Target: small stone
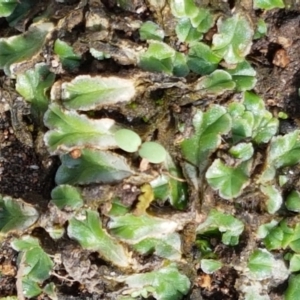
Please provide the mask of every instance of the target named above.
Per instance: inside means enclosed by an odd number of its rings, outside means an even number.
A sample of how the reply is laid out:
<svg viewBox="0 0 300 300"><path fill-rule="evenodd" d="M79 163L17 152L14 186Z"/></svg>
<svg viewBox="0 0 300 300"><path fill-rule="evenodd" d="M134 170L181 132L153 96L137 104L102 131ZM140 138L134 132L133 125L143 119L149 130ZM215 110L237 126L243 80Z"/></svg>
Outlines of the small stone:
<svg viewBox="0 0 300 300"><path fill-rule="evenodd" d="M282 49L279 49L275 54L275 55L272 62L273 64L282 68L284 68L289 64L290 60L287 54L286 50Z"/></svg>
<svg viewBox="0 0 300 300"><path fill-rule="evenodd" d="M78 159L81 155L81 150L79 149L75 149L70 152L70 156L74 159Z"/></svg>
<svg viewBox="0 0 300 300"><path fill-rule="evenodd" d="M282 36L279 36L277 39L278 42L281 46L282 44L282 47L286 49L291 46L293 42L292 41L292 40Z"/></svg>

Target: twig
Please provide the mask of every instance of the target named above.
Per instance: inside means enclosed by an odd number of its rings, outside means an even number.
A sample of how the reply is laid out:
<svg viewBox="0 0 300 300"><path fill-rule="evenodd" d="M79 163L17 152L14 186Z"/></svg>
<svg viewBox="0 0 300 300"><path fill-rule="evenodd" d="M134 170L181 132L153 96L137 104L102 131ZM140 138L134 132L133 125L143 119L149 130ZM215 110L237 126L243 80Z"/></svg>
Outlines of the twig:
<svg viewBox="0 0 300 300"><path fill-rule="evenodd" d="M16 277L16 284L17 294L18 300L25 300L25 298L23 292L23 287L22 280L23 274L25 267L25 254L23 251L21 258L18 268L17 274Z"/></svg>
<svg viewBox="0 0 300 300"><path fill-rule="evenodd" d="M52 275L58 278L66 281L74 283L72 282L76 282L76 280L70 279L68 277L62 276L58 274L53 271L52 270L51 275Z"/></svg>
<svg viewBox="0 0 300 300"><path fill-rule="evenodd" d="M177 181L182 182L186 182L186 180L181 178L176 177L174 176L168 172L164 171L161 172L161 173L168 176Z"/></svg>

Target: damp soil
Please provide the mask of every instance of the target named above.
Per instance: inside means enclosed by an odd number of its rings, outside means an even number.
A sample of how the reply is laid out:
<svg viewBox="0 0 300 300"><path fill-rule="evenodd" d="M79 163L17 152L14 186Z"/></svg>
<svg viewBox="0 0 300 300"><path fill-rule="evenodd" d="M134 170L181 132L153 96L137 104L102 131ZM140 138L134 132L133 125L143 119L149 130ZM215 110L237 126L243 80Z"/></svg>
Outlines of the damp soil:
<svg viewBox="0 0 300 300"><path fill-rule="evenodd" d="M266 105L275 115L282 111L288 112L289 118L280 122L280 133L287 133L300 127L300 104L298 92L300 81L300 8L295 6L288 10L274 10L265 13L249 11L249 14L264 18L268 25L268 31L267 35L253 43L251 52L247 57L257 72L258 81L254 91L265 99ZM17 198L21 198L45 211L50 199L51 189L55 186L54 179L55 172L59 164L58 159L46 157L37 152L35 147L27 147L15 134L9 110L3 109L0 113L0 193ZM55 271L59 276L51 276L47 282L54 282L58 290L59 299L105 299L106 293L111 292L119 286L113 286L97 280L99 274L104 274L113 271L111 267L98 257L96 253L89 253L79 249L77 244L64 237L54 242L42 228L37 228L32 234L39 238L47 252L51 254L60 253L64 264L57 262ZM225 267L211 275L203 273L198 265L192 274L193 282L193 287L189 294L183 299L202 300L240 300L236 285L238 274L233 268ZM214 247L214 251L223 262L230 262L238 260L252 232L251 228L257 224L259 219L268 219L264 215L259 199L255 199L249 186L241 204L242 209L233 208L231 203L224 202L220 205L225 213L235 211L235 216L245 222L247 229L238 247L224 247L218 238L210 242ZM9 246L9 242L5 241L1 244L0 259L0 297L16 295L17 253ZM113 60L95 63L87 54L85 65L69 76L99 72L114 73L129 69L133 67L121 66ZM68 19L74 23L70 31L66 32L67 40L75 42L82 29L83 16ZM64 5L55 4L61 17L65 16L78 5L78 1L70 1ZM288 283L284 283L271 290L270 296L272 300L281 299ZM138 193L130 187L120 195L129 203L134 203ZM107 12L116 15L121 12L115 5L114 1L103 1ZM206 211L218 205L218 196L211 191L213 200L203 203ZM4 19L0 19L0 37L7 36L9 29L8 25ZM180 113L180 118L189 120L190 107L186 107ZM147 10L138 16L142 20L152 19L151 11ZM289 181L289 189L298 184L296 175ZM119 33L134 40L136 33L124 32ZM114 115L122 122L128 120L118 112ZM87 285L93 285L94 293L88 293ZM32 122L28 118L25 122L27 126L32 126ZM187 256L193 254L193 247L189 246L187 251L191 251ZM46 296L42 295L35 299L50 299ZM122 13L122 16L130 17L132 13ZM169 109L166 115L174 113L174 109ZM36 13L42 10L40 6L35 8ZM107 116L112 112L98 112ZM295 170L294 174L299 174L299 170ZM3 72L0 76L4 78ZM116 21L120 22L121 17ZM139 119L134 120L139 123Z"/></svg>

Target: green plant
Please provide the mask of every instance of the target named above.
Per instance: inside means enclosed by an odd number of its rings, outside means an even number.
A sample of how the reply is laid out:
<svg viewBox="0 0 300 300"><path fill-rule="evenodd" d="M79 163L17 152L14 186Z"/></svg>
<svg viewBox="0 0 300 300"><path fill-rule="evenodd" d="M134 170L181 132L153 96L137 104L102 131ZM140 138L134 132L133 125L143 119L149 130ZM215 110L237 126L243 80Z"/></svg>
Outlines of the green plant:
<svg viewBox="0 0 300 300"><path fill-rule="evenodd" d="M159 163L163 162L166 158L167 153L163 146L155 142L144 142L139 150L139 154L142 158L146 158L149 162L154 163Z"/></svg>
<svg viewBox="0 0 300 300"><path fill-rule="evenodd" d="M289 268L290 272L298 272L300 269L300 254L293 254L291 258L290 259L289 264Z"/></svg>
<svg viewBox="0 0 300 300"><path fill-rule="evenodd" d="M10 197L3 197L0 193L0 230L2 233L6 233L10 231L19 230L25 230L36 222L39 217L38 211L32 206L24 202L20 199L14 199Z"/></svg>
<svg viewBox="0 0 300 300"><path fill-rule="evenodd" d="M84 202L79 189L74 187L75 186L67 185L59 185L52 190L51 193L52 202L60 209L70 209L72 210L77 209L83 206Z"/></svg>
<svg viewBox="0 0 300 300"><path fill-rule="evenodd" d="M238 63L234 69L228 69L227 71L232 77L232 78L236 85L236 90L239 91L245 91L253 89L257 81L256 77L256 72L249 63L246 60L242 60L244 61Z"/></svg>
<svg viewBox="0 0 300 300"><path fill-rule="evenodd" d="M289 278L289 282L287 290L285 292L284 297L285 295L285 300L296 300L297 296L299 292L299 289L300 275L293 275Z"/></svg>
<svg viewBox="0 0 300 300"><path fill-rule="evenodd" d="M187 64L190 69L194 72L203 75L209 74L215 70L216 70L221 59L216 55L214 53L211 48L207 45L203 43L199 42L192 44L189 50L187 60Z"/></svg>
<svg viewBox="0 0 300 300"><path fill-rule="evenodd" d="M21 277L23 288L23 293L26 297L30 298L34 297L38 295L42 292L40 285L44 281L50 277L50 273L54 264L47 253L43 250L39 244L38 240L30 236L24 236L20 239L13 239L12 246L15 250L20 251L19 256L19 269L22 269Z"/></svg>
<svg viewBox="0 0 300 300"><path fill-rule="evenodd" d="M212 259L201 259L201 268L205 273L210 274L211 274L218 270L222 267L222 263L219 261Z"/></svg>
<svg viewBox="0 0 300 300"><path fill-rule="evenodd" d="M292 166L299 162L299 155L298 157L300 143L299 138L299 132L300 131L296 130L290 133L283 136L278 136L273 138L270 144L270 149L267 158L266 162L267 166L262 175L260 181L265 182L272 180L275 176L276 169L287 166Z"/></svg>
<svg viewBox="0 0 300 300"><path fill-rule="evenodd" d="M140 38L142 40L157 40L162 41L164 37L164 31L155 23L151 21L147 21L143 23L139 30Z"/></svg>
<svg viewBox="0 0 300 300"><path fill-rule="evenodd" d="M141 140L139 136L134 132L130 130L126 129L121 129L116 132L115 132L114 136L117 144L121 149L127 152L136 152L141 144Z"/></svg>
<svg viewBox="0 0 300 300"><path fill-rule="evenodd" d="M267 200L266 204L267 210L270 214L273 214L280 209L281 206L283 201L281 194L281 192L273 185L262 186L260 188L262 192L266 197L267 195Z"/></svg>
<svg viewBox="0 0 300 300"><path fill-rule="evenodd" d="M214 35L213 39L213 43L212 50L219 56L224 58L227 63L231 64L235 64L243 61L245 56L249 53L254 33L249 18L243 14L237 13L233 17L225 19L220 18L217 23L218 29L218 34Z"/></svg>
<svg viewBox="0 0 300 300"><path fill-rule="evenodd" d="M79 75L69 82L61 83L61 93L57 94L55 91L59 88L59 85L54 85L51 92L54 96L52 100L62 100L65 108L70 109L85 111L96 109L98 109L106 105L112 105L121 102L126 102L132 100L136 93L135 82L132 80L113 76L109 77L95 76L93 77L89 75Z"/></svg>
<svg viewBox="0 0 300 300"><path fill-rule="evenodd" d="M50 131L47 132L44 139L50 151L54 154L59 153L63 153L67 150L71 151L72 150L88 147L92 147L95 149L106 150L116 148L118 147L127 152L134 152L138 151L140 156L153 163L160 163L164 161L166 157L166 151L163 146L155 142L146 142L141 145L141 139L133 130L123 129L116 125L114 120L108 118L104 118L99 120L93 120L84 115L77 113L76 111L63 109L56 104L51 104L45 114L44 120Z"/></svg>
<svg viewBox="0 0 300 300"><path fill-rule="evenodd" d="M123 280L128 287L128 293L134 298L140 295L148 297L149 293L153 295L156 299L161 300L173 300L182 299L182 296L187 294L190 287L190 283L187 277L179 272L175 264L170 264L170 265L154 271L142 274L138 274L126 276Z"/></svg>
<svg viewBox="0 0 300 300"><path fill-rule="evenodd" d="M17 75L16 88L17 92L22 95L27 102L31 103L31 112L33 116L36 121L40 126L43 124L43 120L44 114L48 108L49 102L49 98L47 94L47 90L53 85L55 78L55 74L49 71L49 67L44 63L40 63L35 65L35 67Z"/></svg>
<svg viewBox="0 0 300 300"><path fill-rule="evenodd" d="M267 31L267 25L263 19L259 19L257 22L257 27L253 38L256 39L258 39L266 35Z"/></svg>
<svg viewBox="0 0 300 300"><path fill-rule="evenodd" d="M18 4L18 1L16 0L11 0L9 1L5 0L1 0L0 3L0 17L8 17L14 10Z"/></svg>
<svg viewBox="0 0 300 300"><path fill-rule="evenodd" d="M231 147L229 150L230 155L231 155L236 159L238 159L242 161L246 161L250 159L253 155L254 153L254 149L252 143L240 143Z"/></svg>
<svg viewBox="0 0 300 300"><path fill-rule="evenodd" d="M217 159L213 163L208 169L206 173L206 178L208 182L212 188L218 190L221 197L225 199L232 199L238 197L241 193L244 187L248 184L249 180L251 164L251 160L243 162L235 167L230 167L225 165L221 160Z"/></svg>
<svg viewBox="0 0 300 300"><path fill-rule="evenodd" d="M193 26L189 18L183 18L179 20L177 25L176 28L176 33L179 40L179 41L188 43L192 44L196 42L202 38L203 36L203 34L195 28Z"/></svg>
<svg viewBox="0 0 300 300"><path fill-rule="evenodd" d="M113 183L118 182L134 174L134 171L130 167L124 157L108 151L86 149L82 149L81 154L79 158L74 158L69 154L65 154L61 156L62 165L59 168L56 174L55 180L57 184L79 184L102 183Z"/></svg>
<svg viewBox="0 0 300 300"><path fill-rule="evenodd" d="M62 108L56 104L50 104L44 118L45 125L50 129L46 134L44 138L46 144L49 150L52 154L62 153L68 150L70 151L76 148L81 148L85 146L92 146L97 149L104 149L116 148L117 144L113 135L119 128L115 125L115 121L107 118L98 120L93 120L84 115L78 113L72 110L69 111Z"/></svg>
<svg viewBox="0 0 300 300"><path fill-rule="evenodd" d="M254 0L253 5L255 10L256 9L262 9L269 10L275 8L284 8L285 6L283 1L281 0Z"/></svg>
<svg viewBox="0 0 300 300"><path fill-rule="evenodd" d="M51 23L39 23L35 24L32 24L26 33L25 33L7 38L0 38L0 69L3 69L6 75L14 75L18 68L18 64L39 54L43 45L49 37L49 33L54 29L54 25Z"/></svg>
<svg viewBox="0 0 300 300"><path fill-rule="evenodd" d="M300 239L300 227L298 223L293 227L289 227L285 219L278 224L274 223L270 224L267 230L261 237L264 238L264 243L269 250L280 249L284 249L289 248L298 253L300 250L299 237Z"/></svg>
<svg viewBox="0 0 300 300"><path fill-rule="evenodd" d="M283 261L281 260L276 260L272 254L266 250L264 249L257 249L253 251L254 252L250 255L248 263L249 275L249 276L256 279L257 280L262 280L274 276L274 273L278 273L281 272L281 274L287 278L288 276L288 271L287 271Z"/></svg>
<svg viewBox="0 0 300 300"><path fill-rule="evenodd" d="M149 46L146 52L141 55L139 61L139 66L143 69L153 72L163 72L171 75L173 73L179 76L186 76L189 71L186 65L186 61L185 57L180 53L175 51L175 50L165 43L159 41L149 40Z"/></svg>
<svg viewBox="0 0 300 300"><path fill-rule="evenodd" d="M69 221L68 232L69 237L74 239L78 241L83 248L95 251L98 251L101 256L105 259L118 266L123 267L128 267L133 263L127 249L121 244L113 238L103 229L101 225L101 221L96 211L87 210L80 213L86 216L84 220L77 219L76 216Z"/></svg>
<svg viewBox="0 0 300 300"><path fill-rule="evenodd" d="M228 64L242 63L237 68L235 75L237 75L238 89L242 90L251 89L255 84L255 71L248 65L242 64L246 55L249 53L254 33L250 20L244 14L235 14L233 17L224 19L220 18L217 23L218 29L218 34L214 34L212 47L200 42L204 33L208 32L215 22L214 17L208 9L196 6L193 1L179 0L181 1L171 1L170 4L173 15L179 19L175 30L179 41L190 44L190 49L187 57L183 54L176 51L165 43L153 41L149 41L149 46L146 52L140 56L140 66L145 70L157 72L164 72L168 74L173 74L177 76L185 76L189 73L189 69L199 74L209 74L215 70L223 57ZM181 72L177 71L177 62L176 58L179 54L182 56L181 63ZM242 69L248 69L247 71Z"/></svg>
<svg viewBox="0 0 300 300"><path fill-rule="evenodd" d="M166 158L162 164L166 171L166 173L159 176L155 179L150 182L151 186L152 186L155 199L158 199L164 202L164 201L168 200L174 208L184 210L188 203L187 183L182 180L183 176L181 169L175 164L171 156L167 152Z"/></svg>
<svg viewBox="0 0 300 300"><path fill-rule="evenodd" d="M299 192L294 190L294 191L291 192L287 197L285 204L288 210L290 210L296 212L300 212L300 194Z"/></svg>
<svg viewBox="0 0 300 300"><path fill-rule="evenodd" d="M181 144L182 153L186 160L195 166L201 169L205 168L208 162L207 160L211 153L216 150L221 143L221 134L225 134L230 131L231 124L231 120L230 116L226 113L226 109L220 106L212 106L207 112L203 113L201 110L197 111L193 118L193 124L195 131L194 135L188 139L184 140Z"/></svg>
<svg viewBox="0 0 300 300"><path fill-rule="evenodd" d="M233 80L232 81L232 76L227 72L223 70L215 70L214 72L206 76L201 77L197 82L195 88L201 92L201 91L205 94L220 95L224 93L225 91L229 91L234 90L236 86Z"/></svg>
<svg viewBox="0 0 300 300"><path fill-rule="evenodd" d="M32 9L36 3L34 0L24 0L20 1L10 0L1 0L0 3L0 16L2 17L6 17L6 20L9 24L9 26L14 27L18 27L18 23L23 20L26 15L30 9ZM38 21L38 18L35 20Z"/></svg>
<svg viewBox="0 0 300 300"><path fill-rule="evenodd" d="M263 143L267 143L276 133L278 129L278 119L274 118L270 112L266 110L263 100L257 95L251 92L243 92L243 102L239 103L233 102L229 104L228 109L230 114L235 120L232 127L232 134L233 142L237 142L244 139L248 137L252 137L254 142L258 144Z"/></svg>
<svg viewBox="0 0 300 300"><path fill-rule="evenodd" d="M55 177L58 186L52 190L49 210L45 213L21 200L0 196L0 228L2 233L29 234L14 240L12 246L19 254L19 267L24 295L29 298L44 293L56 299L55 285L49 280L54 264L37 239L30 236L34 227L43 227L55 241L63 236L73 239L87 252L96 252L108 265L112 265L116 276L100 275L101 282L123 283L123 289L108 295L118 299L138 299L149 297L166 300L181 299L189 292L191 284L186 274L194 273L194 266L199 265L203 272L210 274L222 268L223 263L217 256L209 239L218 236L226 247L237 246L245 227L243 222L225 211L224 207L232 206L232 211L238 211L239 205L244 205L244 190L251 185L259 199L264 199L266 212L275 216L272 221L261 226L258 234L267 249L253 249L252 253L245 252L244 262L235 269L253 283L250 289L241 290L246 299L267 299L260 282L274 277L279 283L286 279L290 272L299 272L299 224L288 225L287 221L276 221L276 213L284 211L283 202L290 211L299 212L299 191L293 190L287 197L288 168L299 162L299 130L278 137L279 118L287 118L283 113L275 117L267 109L262 98L251 91L256 85L256 72L245 58L249 53L252 41L266 34L266 25L262 19L253 23L245 13L232 11L231 17L206 7L201 7L192 0L176 0L166 1L149 0L146 14L150 14L156 22L131 19L123 33L123 23L105 24L116 20L97 13L80 3L86 10L85 21L97 24L83 30L93 36L93 40L86 40L79 31L77 41L84 54L78 55L67 37L74 29L69 19L65 19L69 27L65 32L60 24L42 23L44 18L52 20L51 7L32 21L32 25L21 34L0 39L0 66L9 77L16 80L16 90L31 106L31 111L42 134L42 118L48 130L43 137L50 155L59 155L61 162ZM86 62L86 57L93 61L111 58L121 71L114 75L71 75L78 72L78 67ZM22 18L24 9L33 5L29 0L21 3L14 1L0 1L0 16L5 17L12 27ZM170 115L183 135L178 145L165 137L160 125ZM46 58L49 53L43 47L50 38L53 43L54 60L58 58L64 70L56 68L57 78L51 71ZM260 10L284 6L280 0L258 1L253 5ZM285 299L291 299L298 290L298 276L290 277ZM281 249L288 251L289 270L269 251ZM217 209L199 211L199 202L213 197ZM137 14L136 2L119 0L118 7ZM188 119L176 111L191 109L192 124L188 124ZM191 248L195 249L196 259L189 257ZM133 37L127 40L129 46L118 37ZM175 109L170 113L159 113L167 108ZM140 46L132 42L140 40L147 41ZM147 71L133 69L132 63ZM185 250L187 240L191 240L189 250ZM108 60L97 64L103 69ZM189 237L188 228L192 224L194 228ZM93 293L94 285L84 287ZM266 163L262 164L261 156L266 156ZM59 40L55 36L63 36L66 41ZM151 254L150 263L143 265ZM51 87L51 102L47 93ZM23 69L29 59L31 64ZM163 94L157 99L155 93Z"/></svg>
<svg viewBox="0 0 300 300"><path fill-rule="evenodd" d="M128 214L121 216L112 216L108 227L113 235L117 237L127 241L131 243L136 243L146 238L164 238L165 235L173 233L179 225L177 222L155 217L154 217L146 213L138 216L132 214Z"/></svg>
<svg viewBox="0 0 300 300"><path fill-rule="evenodd" d="M177 233L171 233L173 234L165 235L163 239L161 238L147 238L135 244L133 247L135 250L142 254L150 254L152 253L160 257L167 258L165 259L172 260L180 260L181 258L181 244L180 235Z"/></svg>
<svg viewBox="0 0 300 300"><path fill-rule="evenodd" d="M244 224L239 220L230 215L222 213L216 210L211 210L206 220L201 224L197 228L197 233L201 235L206 234L210 232L216 231L220 231L222 234L222 242L227 245L237 245L238 243L239 237L242 233L244 229Z"/></svg>
<svg viewBox="0 0 300 300"><path fill-rule="evenodd" d="M80 55L75 54L72 47L70 46L65 42L59 39L57 39L54 44L54 53L58 55L60 60L63 67L64 68L72 70L78 67L79 67L81 58Z"/></svg>

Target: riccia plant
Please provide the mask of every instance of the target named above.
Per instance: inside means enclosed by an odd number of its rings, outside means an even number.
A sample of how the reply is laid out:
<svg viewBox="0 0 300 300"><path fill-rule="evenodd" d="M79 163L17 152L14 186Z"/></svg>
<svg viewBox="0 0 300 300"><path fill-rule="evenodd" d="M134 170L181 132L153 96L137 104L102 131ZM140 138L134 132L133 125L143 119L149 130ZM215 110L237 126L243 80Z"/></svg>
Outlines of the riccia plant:
<svg viewBox="0 0 300 300"><path fill-rule="evenodd" d="M285 186L290 168L299 163L299 130L278 136L279 119L266 108L264 100L252 90L256 83L256 72L247 59L254 38L265 33L262 22L256 26L247 13L238 10L229 16L207 7L201 7L191 0L171 0L163 5L157 1L147 1L147 8L153 12L153 19L142 22L131 13L136 11L135 4L128 1L118 1L118 10L131 16L128 28L114 15L109 15L102 3L95 11L90 2L76 8L80 15L72 23L68 15L55 24L47 20L52 18L50 7L25 30L16 35L0 38L0 67L9 78L15 82L15 89L31 106L31 113L37 130L43 134L43 141L50 155L59 156L60 164L55 175L55 184L47 210L42 211L24 200L0 195L0 229L3 235L12 234L11 247L18 252L18 294L29 299L43 294L53 299L60 299L59 286L54 284L59 280L79 281L90 294L100 294L93 275L103 283L106 299L140 299L149 297L165 300L184 299L196 285L198 273L208 275L221 272L224 266L235 270L242 281L243 277L250 285L240 284L239 294L246 299L267 299L272 277L278 284L290 277L285 299L292 300L298 289L299 276L289 274L299 271L298 223L280 218L278 214L286 209L299 213L299 190L290 191ZM258 227L257 237L261 240L260 247L250 238L242 253L240 262L235 265L226 263L214 248L213 239L228 249L237 249L250 231L238 210L247 193L254 193L262 202L262 210L271 221ZM67 241L71 250L87 261L88 269L78 271L63 254L58 260L34 235L32 230L42 227L57 246ZM8 19L16 11L30 5L30 1L0 1L0 15ZM254 9L270 9L284 5L279 1L270 1L266 4L254 0ZM84 253L95 254L103 266L93 265ZM77 41L67 37L69 33L80 28ZM108 65L118 65L117 72L105 71ZM89 73L85 67L92 61L96 69ZM288 251L278 258L274 251ZM119 36L134 37L130 41ZM62 24L69 24L66 30Z"/></svg>

